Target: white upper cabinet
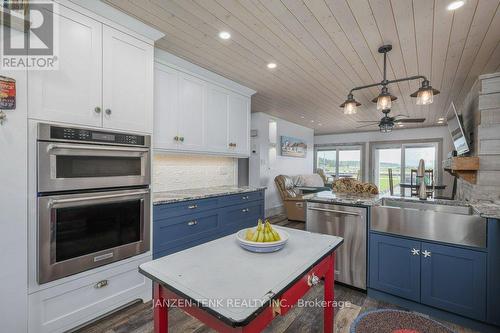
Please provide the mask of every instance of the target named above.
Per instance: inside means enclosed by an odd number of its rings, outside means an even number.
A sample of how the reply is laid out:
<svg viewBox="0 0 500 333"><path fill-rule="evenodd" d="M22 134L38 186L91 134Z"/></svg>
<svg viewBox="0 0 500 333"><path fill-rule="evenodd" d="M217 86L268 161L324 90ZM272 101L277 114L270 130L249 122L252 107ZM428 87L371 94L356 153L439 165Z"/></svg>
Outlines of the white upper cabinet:
<svg viewBox="0 0 500 333"><path fill-rule="evenodd" d="M215 151L224 151L228 149L228 128L229 102L230 92L213 84L209 84L207 87L207 98L206 121L206 143L207 149Z"/></svg>
<svg viewBox="0 0 500 333"><path fill-rule="evenodd" d="M129 35L104 25L103 30L103 107L104 111L103 120L103 127L124 130L132 130L150 132L152 128L152 117L151 113L153 100L153 73L154 59L152 46Z"/></svg>
<svg viewBox="0 0 500 333"><path fill-rule="evenodd" d="M70 123L93 126L101 126L102 80L101 76L102 70L102 24L86 16L82 15L63 6L60 6L59 19L60 24L59 35L59 54L58 58L59 70L28 71L28 81L29 117L42 120L66 122Z"/></svg>
<svg viewBox="0 0 500 333"><path fill-rule="evenodd" d="M172 66L157 62L155 66L154 127L154 149L173 151L181 151L238 156L249 156L250 114L250 97L240 94L213 82L209 79L203 79L198 75L191 75L174 65Z"/></svg>
<svg viewBox="0 0 500 333"><path fill-rule="evenodd" d="M153 45L102 23L61 5L59 9L59 41L58 70L28 71L28 114L30 118L47 121L62 122L74 125L82 125L152 133L153 107L153 81L154 49Z"/></svg>
<svg viewBox="0 0 500 333"><path fill-rule="evenodd" d="M250 98L242 96L236 94L232 94L229 99L229 142L230 148L238 154L249 154L250 127Z"/></svg>
<svg viewBox="0 0 500 333"><path fill-rule="evenodd" d="M153 139L153 143L154 147L160 147L164 149L176 149L178 141L178 118L179 114L178 109L178 84L179 72L167 66L156 63L154 77L154 123L155 129Z"/></svg>
<svg viewBox="0 0 500 333"><path fill-rule="evenodd" d="M203 150L205 141L204 125L206 98L206 87L205 82L193 76L182 73L179 74L178 107L179 114L177 115L178 121L179 148L183 150Z"/></svg>

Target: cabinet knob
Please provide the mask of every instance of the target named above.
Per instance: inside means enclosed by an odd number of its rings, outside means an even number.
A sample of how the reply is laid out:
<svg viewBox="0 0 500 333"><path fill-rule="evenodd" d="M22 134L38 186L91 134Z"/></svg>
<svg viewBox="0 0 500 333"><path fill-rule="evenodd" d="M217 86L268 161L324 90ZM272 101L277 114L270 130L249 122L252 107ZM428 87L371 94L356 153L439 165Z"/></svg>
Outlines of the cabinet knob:
<svg viewBox="0 0 500 333"><path fill-rule="evenodd" d="M244 208L246 209L242 209L242 212L247 213L245 212L249 212L249 208Z"/></svg>
<svg viewBox="0 0 500 333"><path fill-rule="evenodd" d="M175 141L179 141L179 137L177 136L175 136L174 139Z"/></svg>
<svg viewBox="0 0 500 333"><path fill-rule="evenodd" d="M193 221L189 221L188 224L190 226L197 225L198 221L197 223L197 220L191 220Z"/></svg>
<svg viewBox="0 0 500 333"><path fill-rule="evenodd" d="M184 142L184 137L179 137L179 140L182 142Z"/></svg>
<svg viewBox="0 0 500 333"><path fill-rule="evenodd" d="M425 249L422 253L424 257L424 258L431 257L431 252L426 250Z"/></svg>
<svg viewBox="0 0 500 333"><path fill-rule="evenodd" d="M101 108L97 106L97 107L94 108L94 112L98 114L101 113Z"/></svg>
<svg viewBox="0 0 500 333"><path fill-rule="evenodd" d="M420 250L413 248L412 247L411 254L415 256L421 255L420 254Z"/></svg>
<svg viewBox="0 0 500 333"><path fill-rule="evenodd" d="M107 115L111 115L112 112L111 109L110 110L109 108L105 110L105 112Z"/></svg>
<svg viewBox="0 0 500 333"><path fill-rule="evenodd" d="M188 206L188 209L196 209L198 206L195 204L193 205Z"/></svg>

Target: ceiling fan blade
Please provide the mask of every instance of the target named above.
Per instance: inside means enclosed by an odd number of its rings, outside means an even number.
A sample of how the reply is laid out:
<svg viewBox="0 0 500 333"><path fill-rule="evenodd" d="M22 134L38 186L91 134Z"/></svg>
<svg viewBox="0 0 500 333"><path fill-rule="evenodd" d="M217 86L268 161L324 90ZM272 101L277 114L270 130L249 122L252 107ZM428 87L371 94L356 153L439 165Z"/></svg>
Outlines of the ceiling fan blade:
<svg viewBox="0 0 500 333"><path fill-rule="evenodd" d="M393 117L394 118L403 117L408 118L411 116L407 115L400 114Z"/></svg>
<svg viewBox="0 0 500 333"><path fill-rule="evenodd" d="M368 124L356 127L357 128L362 128L370 126L377 125L377 123L371 123L373 124Z"/></svg>
<svg viewBox="0 0 500 333"><path fill-rule="evenodd" d="M421 123L425 122L426 119L424 118L406 118L408 119L403 119L395 120L396 123Z"/></svg>
<svg viewBox="0 0 500 333"><path fill-rule="evenodd" d="M356 121L359 123L378 123L379 121L380 120L377 120L373 121Z"/></svg>

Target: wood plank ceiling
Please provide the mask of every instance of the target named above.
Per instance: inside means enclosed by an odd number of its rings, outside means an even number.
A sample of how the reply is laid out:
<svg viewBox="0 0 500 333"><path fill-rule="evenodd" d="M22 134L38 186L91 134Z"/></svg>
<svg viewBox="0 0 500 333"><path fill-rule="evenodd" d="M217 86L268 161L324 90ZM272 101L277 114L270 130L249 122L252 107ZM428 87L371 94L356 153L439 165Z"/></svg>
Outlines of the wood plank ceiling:
<svg viewBox="0 0 500 333"><path fill-rule="evenodd" d="M377 120L382 116L370 100L379 94L376 88L357 92L354 97L363 104L356 115L344 115L339 106L352 87L382 81L383 58L376 51L381 44L391 43L394 49L389 53L388 72L389 79L421 74L430 78L432 86L441 91L431 106L417 106L409 94L418 89L419 82L403 82L390 86L390 91L398 97L391 113L427 118L424 124L407 126L435 126L439 117L443 117L450 102L460 105L479 74L500 71L500 0L467 0L464 6L454 11L445 9L452 0L219 0L105 0L110 4L164 32L166 36L157 42L158 47L254 89L259 92L252 98L252 112L264 112L315 129L316 134L348 132L378 128L372 127L357 129L360 120ZM225 41L217 37L220 31L230 31L231 38ZM270 70L265 66L270 62L276 62L277 68Z"/></svg>

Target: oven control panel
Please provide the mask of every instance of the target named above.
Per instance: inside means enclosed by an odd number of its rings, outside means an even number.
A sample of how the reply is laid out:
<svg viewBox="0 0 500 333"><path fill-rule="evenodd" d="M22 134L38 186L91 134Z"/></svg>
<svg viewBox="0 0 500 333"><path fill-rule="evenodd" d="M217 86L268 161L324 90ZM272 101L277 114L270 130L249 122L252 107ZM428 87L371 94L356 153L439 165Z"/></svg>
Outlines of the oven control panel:
<svg viewBox="0 0 500 333"><path fill-rule="evenodd" d="M78 141L95 142L116 144L145 146L145 136L132 134L98 131L94 130L77 128L66 127L50 126L50 138L53 139L73 141Z"/></svg>

